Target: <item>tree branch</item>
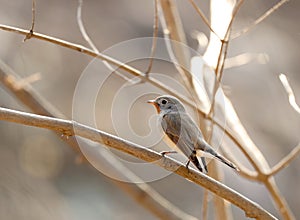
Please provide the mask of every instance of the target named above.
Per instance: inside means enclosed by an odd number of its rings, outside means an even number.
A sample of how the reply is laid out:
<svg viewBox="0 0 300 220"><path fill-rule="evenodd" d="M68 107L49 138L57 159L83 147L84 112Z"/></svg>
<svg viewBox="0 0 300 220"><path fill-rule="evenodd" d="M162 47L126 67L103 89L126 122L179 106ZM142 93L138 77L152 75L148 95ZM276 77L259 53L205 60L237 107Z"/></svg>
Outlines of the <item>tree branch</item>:
<svg viewBox="0 0 300 220"><path fill-rule="evenodd" d="M184 85L187 89L193 85L192 81L192 77L189 71L190 61L190 52L185 45L187 45L186 38L184 30L182 23L177 7L175 0L160 0L160 7L162 12L160 17L163 30L164 30L164 37L168 52L173 63L180 74L183 81Z"/></svg>
<svg viewBox="0 0 300 220"><path fill-rule="evenodd" d="M77 21L79 28L80 31L84 39L95 53L99 54L100 53L99 51L87 33L83 23L82 16L82 14L83 0L78 0L77 15ZM127 81L130 81L130 78L127 77L118 71L113 68L107 61L103 60L103 64L110 70L115 73L120 77Z"/></svg>
<svg viewBox="0 0 300 220"><path fill-rule="evenodd" d="M76 135L107 146L123 152L145 161L158 165L167 170L175 173L209 190L215 194L225 199L245 211L246 216L259 219L277 219L260 206L242 195L221 183L191 168L189 170L182 164L170 158L164 157L160 154L152 150L133 143L110 134L84 125L73 121L65 120L18 111L0 107L0 120L31 126L43 128L63 133L64 134L70 136Z"/></svg>
<svg viewBox="0 0 300 220"><path fill-rule="evenodd" d="M32 19L30 31L26 34L24 40L23 40L24 42L32 37L33 31L34 31L35 19L35 0L32 0Z"/></svg>
<svg viewBox="0 0 300 220"><path fill-rule="evenodd" d="M233 34L232 33L231 40L232 40L239 37L248 32L264 20L275 11L280 8L283 4L287 3L290 0L282 0L272 7L250 25L237 32Z"/></svg>
<svg viewBox="0 0 300 220"><path fill-rule="evenodd" d="M124 190L141 205L158 217L164 219L185 219L194 220L194 217L182 211L163 197L149 185L145 183L137 176L117 160L114 161L102 152L101 153L102 159L106 161L116 173L118 173L126 178L131 183L141 183L139 184L129 184L125 182L112 180L112 182ZM16 88L17 76L9 67L0 61L0 81L4 84L6 88L14 94L17 99L34 112L38 114L54 117L65 118L65 116L57 110L49 103L29 85L21 88ZM55 132L57 136L69 145L76 153L80 155L80 158L85 159L85 157L79 148L75 137L74 136L66 138L59 132Z"/></svg>
<svg viewBox="0 0 300 220"><path fill-rule="evenodd" d="M118 67L132 74L132 75L141 77L148 82L167 93L176 97L180 99L184 103L196 109L197 109L198 113L208 119L213 121L219 128L223 129L228 137L237 145L250 161L252 161L252 159L244 148L243 146L234 133L230 129L226 128L220 123L211 117L206 115L206 113L199 108L196 104L186 97L185 97L176 91L165 85L152 77L148 77L140 71L130 66L101 53L96 53L92 50L85 47L81 45L76 44L60 39L34 32L32 37L37 39L42 40L74 50L85 54L94 57L101 59L108 62L108 63ZM27 30L6 25L0 24L0 29L5 31L12 32L25 35L29 32Z"/></svg>
<svg viewBox="0 0 300 220"><path fill-rule="evenodd" d="M209 21L208 20L202 11L200 7L199 8L194 0L189 0L190 3L196 11L206 25L212 33L214 33L221 41L221 39L218 35L212 28Z"/></svg>
<svg viewBox="0 0 300 220"><path fill-rule="evenodd" d="M92 50L81 45L76 44L60 39L42 34L35 32L32 34L32 38L34 38L52 43L66 48L80 52L93 57L98 58L110 64L126 71L134 76L137 76L143 78L143 80L150 83L154 86L163 91L180 99L184 103L198 110L200 114L205 115L205 113L200 109L191 101L186 97L183 96L175 90L168 87L159 81L152 77L147 77L144 73L137 69L129 65L123 63L111 57L101 53L97 53ZM6 25L0 24L0 30L17 33L18 34L25 35L29 32L23 29L10 26Z"/></svg>
<svg viewBox="0 0 300 220"><path fill-rule="evenodd" d="M163 12L161 15L161 19L164 32L169 55L173 59L173 63L174 63L181 76L184 85L198 105L204 109L202 100L200 99L201 95L197 94L196 85L194 84L195 78L189 71L190 67L189 63L191 59L189 55L187 50L186 45L187 44L183 26L182 25L181 18L178 12L176 1L172 0L161 0L161 8ZM215 216L219 217L222 216L226 220L230 220L226 217L230 211L229 207L222 198L214 195L214 208ZM210 163L210 170L209 175L218 181L222 180L220 172L215 160ZM198 113L199 126L206 140L208 135L205 117L204 115ZM172 40L170 42L169 38Z"/></svg>
<svg viewBox="0 0 300 220"><path fill-rule="evenodd" d="M153 29L152 44L151 48L150 59L147 70L146 70L145 74L148 75L151 71L153 63L155 53L157 44L158 30L159 23L158 12L158 8L159 0L154 0L154 20Z"/></svg>
<svg viewBox="0 0 300 220"><path fill-rule="evenodd" d="M267 175L268 176L272 176L276 174L284 168L288 166L299 154L300 156L300 142L292 151L279 162L275 165Z"/></svg>
<svg viewBox="0 0 300 220"><path fill-rule="evenodd" d="M250 162L255 168L259 173L258 177L260 177L269 170L268 165L265 159L261 153L252 141L242 126L240 122L237 117L235 112L232 112L231 117L234 113L234 119L228 121L229 127L226 128L220 123L211 117L206 115L202 110L191 101L174 90L166 86L159 81L151 77L147 77L140 71L132 67L114 59L106 55L100 53L96 53L88 48L59 39L45 35L34 32L31 38L35 38L53 43L88 55L94 57L99 58L103 60L107 60L107 62L120 68L132 74L132 75L142 77L146 81L150 83L160 89L172 95L177 97L184 103L188 105L197 109L199 114L203 115L208 119L213 121L219 127L224 130L226 135L233 141L245 155ZM277 203L279 211L284 214L285 219L293 219L293 215L284 201L282 202L277 199L278 197L277 191L275 189L277 187L274 181L268 185L268 188L276 203ZM14 32L19 34L26 35L28 31L18 28L0 24L0 29L5 31ZM33 102L27 104L33 106L36 104L34 100ZM263 179L258 179L256 180L265 183ZM24 94L20 93L20 99L22 99ZM231 105L230 101L226 99L226 103ZM72 140L72 137L68 139L68 140ZM269 177L269 181L273 178ZM254 149L253 153L250 152ZM255 155L258 153L259 156Z"/></svg>
<svg viewBox="0 0 300 220"><path fill-rule="evenodd" d="M296 112L300 114L300 108L298 104L296 103L296 99L293 91L291 87L285 74L281 74L280 73L279 78L283 86L286 91L286 92L288 95L290 105L293 107Z"/></svg>

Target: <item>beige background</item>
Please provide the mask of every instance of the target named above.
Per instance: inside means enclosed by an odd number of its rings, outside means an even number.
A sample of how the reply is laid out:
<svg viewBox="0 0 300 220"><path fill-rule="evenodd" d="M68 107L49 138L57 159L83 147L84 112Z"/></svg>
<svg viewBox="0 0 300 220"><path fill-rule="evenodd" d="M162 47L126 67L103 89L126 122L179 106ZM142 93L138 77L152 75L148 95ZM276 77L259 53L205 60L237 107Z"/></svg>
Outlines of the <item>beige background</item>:
<svg viewBox="0 0 300 220"><path fill-rule="evenodd" d="M13 220L18 219L90 219L154 219L154 217L136 203L122 191L114 186L107 177L90 166L75 164L76 155L50 132L43 130L4 122L0 122L0 218ZM224 84L228 87L227 92L248 132L264 154L270 164L274 165L297 145L299 141L300 117L288 104L287 96L278 79L278 73L286 73L299 101L300 94L299 59L300 54L299 1L290 1L249 33L231 42L228 53L229 58L245 52L258 53L265 53L265 57L242 66L224 70ZM34 88L70 118L72 111L72 99L77 80L92 58L74 51L41 41L32 39L23 43L23 36L8 32L0 31L0 39L1 45L0 58L23 77L39 72L42 76L41 80L33 84ZM153 6L151 0L143 1L130 0L118 1L84 1L83 17L87 30L100 52L120 42L136 38L152 36L153 14ZM37 0L35 31L87 46L81 35L76 22L77 1ZM197 217L201 216L201 206L203 189L175 175L170 176L150 183L161 194L185 211ZM299 158L275 177L279 187L296 216L300 217L299 202L300 162ZM31 23L31 1L14 1L0 0L0 23L29 29ZM266 190L261 186L238 177L225 167L225 183L260 204L278 217ZM109 132L113 132L110 114L110 100L124 82L115 76L103 90L107 98L96 104L100 127ZM197 48L197 41L190 36L195 29L208 34L208 30L187 1L178 1L179 7L189 44L193 48ZM276 1L245 1L245 2L234 25L234 31L244 27L277 2ZM154 114L154 109L143 102L153 94L136 101L137 106L131 110L134 117L130 117L133 129L140 134L147 134L149 128L146 119ZM23 110L28 110L15 101L13 96L4 89L0 88L1 106ZM174 68L162 62L155 62L154 71L174 76ZM233 207L235 219L245 219L244 214L237 208ZM138 62L133 65L146 70L147 62ZM201 3L203 10L208 14L208 3Z"/></svg>

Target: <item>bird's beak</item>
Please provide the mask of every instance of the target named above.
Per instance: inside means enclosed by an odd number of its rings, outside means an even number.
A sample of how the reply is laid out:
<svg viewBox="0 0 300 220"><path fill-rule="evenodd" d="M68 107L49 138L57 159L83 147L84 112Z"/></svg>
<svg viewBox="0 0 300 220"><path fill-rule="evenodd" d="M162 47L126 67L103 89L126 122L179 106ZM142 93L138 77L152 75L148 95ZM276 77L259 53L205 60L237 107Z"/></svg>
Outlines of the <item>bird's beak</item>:
<svg viewBox="0 0 300 220"><path fill-rule="evenodd" d="M148 100L147 103L154 104L155 102L155 100Z"/></svg>
<svg viewBox="0 0 300 220"><path fill-rule="evenodd" d="M147 103L154 105L158 113L160 113L160 109L156 101L154 100L148 100Z"/></svg>

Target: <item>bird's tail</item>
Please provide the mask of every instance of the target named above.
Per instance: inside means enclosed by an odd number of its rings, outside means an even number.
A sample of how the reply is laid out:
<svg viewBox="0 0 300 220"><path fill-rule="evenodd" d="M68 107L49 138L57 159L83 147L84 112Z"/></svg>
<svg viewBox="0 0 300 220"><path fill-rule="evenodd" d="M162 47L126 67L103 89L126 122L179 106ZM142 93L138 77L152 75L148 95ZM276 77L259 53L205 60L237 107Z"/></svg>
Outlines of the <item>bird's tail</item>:
<svg viewBox="0 0 300 220"><path fill-rule="evenodd" d="M209 149L208 152L216 158L223 163L227 165L233 169L236 169L234 170L239 171L238 167L230 161L213 150Z"/></svg>
<svg viewBox="0 0 300 220"><path fill-rule="evenodd" d="M238 167L234 164L224 157L220 155L216 155L215 157L220 161L232 168L236 170L237 171L239 171Z"/></svg>

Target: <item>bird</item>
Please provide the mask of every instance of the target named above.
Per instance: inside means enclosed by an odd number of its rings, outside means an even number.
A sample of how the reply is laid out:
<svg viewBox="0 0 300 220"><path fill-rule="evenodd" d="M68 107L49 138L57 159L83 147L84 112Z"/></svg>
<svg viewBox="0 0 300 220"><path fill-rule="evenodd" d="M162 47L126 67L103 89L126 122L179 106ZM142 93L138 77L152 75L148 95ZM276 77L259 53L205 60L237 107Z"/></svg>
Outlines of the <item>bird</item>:
<svg viewBox="0 0 300 220"><path fill-rule="evenodd" d="M185 109L184 105L176 98L172 96L168 95L162 95L153 100L148 100L147 102L154 105L159 115L159 119L163 130L167 136L179 149L188 159L186 166L187 170L191 161L194 164L200 172L208 173L208 171L205 159L203 156L204 154L208 154L214 158L227 165L238 172L239 170L236 165L235 165L227 159L214 150L212 146L207 143L204 138L201 131L196 124L188 114ZM163 156L168 153L174 153L174 151L165 151L161 153ZM200 158L200 163L199 161L197 156L201 157Z"/></svg>

